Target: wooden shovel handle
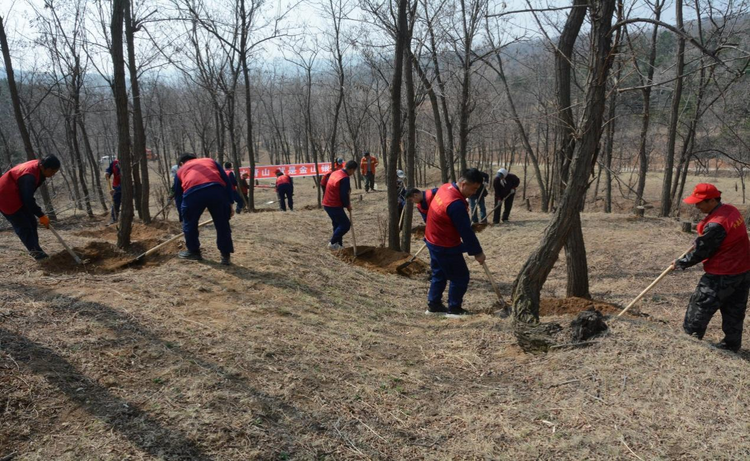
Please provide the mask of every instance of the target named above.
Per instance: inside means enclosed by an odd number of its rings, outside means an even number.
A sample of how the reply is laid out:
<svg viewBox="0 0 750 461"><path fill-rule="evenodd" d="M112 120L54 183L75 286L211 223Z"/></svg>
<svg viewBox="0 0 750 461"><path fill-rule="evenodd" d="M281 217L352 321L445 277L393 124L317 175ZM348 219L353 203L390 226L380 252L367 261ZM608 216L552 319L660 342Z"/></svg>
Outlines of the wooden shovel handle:
<svg viewBox="0 0 750 461"><path fill-rule="evenodd" d="M655 286L665 277L673 270L672 265L671 265L666 269L647 287L634 299L617 315L617 318L621 317L625 312L629 310L632 306L640 300ZM692 251L694 247L691 247L676 259L680 259Z"/></svg>
<svg viewBox="0 0 750 461"><path fill-rule="evenodd" d="M502 304L506 304L506 303L500 293L499 289L494 280L489 269L486 264L487 263L481 263L482 266L488 279L489 280L498 299L501 303Z"/></svg>
<svg viewBox="0 0 750 461"><path fill-rule="evenodd" d="M348 211L350 219L351 228L353 244L353 252L355 259L357 255L357 248L355 231L352 212L353 211L349 210Z"/></svg>
<svg viewBox="0 0 750 461"><path fill-rule="evenodd" d="M66 243L53 227L50 223L49 229L54 235L64 248L73 258L78 265L82 264L82 260Z"/></svg>
<svg viewBox="0 0 750 461"><path fill-rule="evenodd" d="M141 259L155 252L161 248L174 241L184 236L184 232L179 234L167 240L143 253L135 258L136 261ZM213 222L213 219L211 219L199 224L198 228L202 227Z"/></svg>

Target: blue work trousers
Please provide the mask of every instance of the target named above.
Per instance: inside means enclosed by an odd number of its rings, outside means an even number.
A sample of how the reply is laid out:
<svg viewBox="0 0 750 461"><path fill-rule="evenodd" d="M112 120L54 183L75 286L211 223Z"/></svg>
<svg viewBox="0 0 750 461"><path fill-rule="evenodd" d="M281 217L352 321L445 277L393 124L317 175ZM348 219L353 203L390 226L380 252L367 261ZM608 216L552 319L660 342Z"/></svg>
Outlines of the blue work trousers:
<svg viewBox="0 0 750 461"><path fill-rule="evenodd" d="M285 184L278 186L277 194L281 211L286 211L288 205L289 210L293 210L293 186L290 184Z"/></svg>
<svg viewBox="0 0 750 461"><path fill-rule="evenodd" d="M333 244L337 243L343 246L343 236L350 230L351 224L344 207L324 207L325 211L327 212L332 222L333 234L329 242Z"/></svg>
<svg viewBox="0 0 750 461"><path fill-rule="evenodd" d="M461 307L464 295L467 291L470 278L470 274L463 255L459 248L448 248L436 246L428 244L431 260L431 270L432 272L430 288L428 294L428 304L441 303L444 292L448 282L450 282L448 297L448 309Z"/></svg>
<svg viewBox="0 0 750 461"><path fill-rule="evenodd" d="M240 213L243 208L244 208L245 204L243 197L241 197L238 191L234 190L232 193L233 199L236 204L236 213Z"/></svg>
<svg viewBox="0 0 750 461"><path fill-rule="evenodd" d="M486 208L485 197L478 199L471 197L469 198L470 208L470 212L472 212L471 218L473 223L477 223L481 221L482 223L486 223ZM476 208L478 204L479 209L477 212Z"/></svg>
<svg viewBox="0 0 750 461"><path fill-rule="evenodd" d="M229 222L232 203L227 200L227 192L223 186L218 184L193 191L183 197L181 208L182 222L182 227L185 234L186 248L192 252L200 251L199 231L198 226L202 214L207 208L213 220L217 235L216 245L223 256L234 252L230 226Z"/></svg>
<svg viewBox="0 0 750 461"><path fill-rule="evenodd" d="M9 215L2 213L12 226L15 232L32 256L42 251L39 243L37 218L30 212L23 208L13 214Z"/></svg>

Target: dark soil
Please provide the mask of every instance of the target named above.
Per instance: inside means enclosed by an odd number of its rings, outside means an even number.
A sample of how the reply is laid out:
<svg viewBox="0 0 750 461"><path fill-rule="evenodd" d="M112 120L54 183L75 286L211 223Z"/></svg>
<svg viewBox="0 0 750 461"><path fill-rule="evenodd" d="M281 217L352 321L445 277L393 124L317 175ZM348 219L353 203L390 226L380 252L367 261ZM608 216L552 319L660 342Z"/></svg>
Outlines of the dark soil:
<svg viewBox="0 0 750 461"><path fill-rule="evenodd" d="M605 302L574 297L568 298L542 298L540 304L539 316L552 316L570 314L575 314L592 309L598 310L604 314L616 314L620 312L621 308Z"/></svg>
<svg viewBox="0 0 750 461"><path fill-rule="evenodd" d="M355 259L353 256L353 248L346 248L337 252L337 256L348 263L367 268L382 273L403 275L409 277L427 273L428 266L418 258L407 267L401 271L397 271L397 267L409 260L411 254L403 252L398 252L385 248L366 246L358 246L357 250L359 254Z"/></svg>
<svg viewBox="0 0 750 461"><path fill-rule="evenodd" d="M97 273L111 273L131 267L144 267L157 265L172 257L181 244L180 240L173 242L134 264L134 258L159 244L160 239L145 239L132 243L127 252L116 247L113 243L97 241L89 242L86 246L73 248L74 252L83 260L83 264L78 265L67 251L63 250L50 256L50 258L40 263L44 271L51 273L76 273L80 272Z"/></svg>

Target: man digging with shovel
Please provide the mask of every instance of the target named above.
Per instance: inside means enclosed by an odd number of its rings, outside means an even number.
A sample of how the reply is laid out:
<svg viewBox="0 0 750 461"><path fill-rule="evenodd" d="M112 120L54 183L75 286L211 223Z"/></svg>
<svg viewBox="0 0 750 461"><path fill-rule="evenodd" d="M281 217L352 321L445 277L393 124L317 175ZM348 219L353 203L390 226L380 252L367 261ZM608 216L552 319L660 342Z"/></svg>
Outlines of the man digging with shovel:
<svg viewBox="0 0 750 461"><path fill-rule="evenodd" d="M344 169L336 171L331 174L325 189L325 194L322 201L322 205L332 221L333 233L328 245L329 250L339 250L343 249L343 236L351 229L351 223L344 210L346 209L351 211L350 194L350 176L353 175L358 167L357 162L352 160L347 162Z"/></svg>
<svg viewBox="0 0 750 461"><path fill-rule="evenodd" d="M692 194L684 199L685 203L692 204L707 217L698 223L697 229L699 236L696 240L694 249L673 263L672 268L686 269L702 261L705 273L701 278L695 291L691 297L685 316L683 328L686 333L702 339L709 323L716 311L720 310L722 317L722 329L726 337L714 347L735 352L740 351L744 320L750 286L750 243L745 223L738 209L731 205L721 203L721 193L712 184L702 183L696 186Z"/></svg>
<svg viewBox="0 0 750 461"><path fill-rule="evenodd" d="M471 221L467 212L468 206L466 199L474 194L483 183L482 173L474 167L464 171L457 182L445 184L439 188L430 205L425 232L425 241L430 252L432 276L428 297L428 308L425 314L445 314L449 317L456 317L468 314L462 307L463 297L467 290L470 277L469 271L463 256L465 251L483 265L485 261L485 256L478 240L471 226ZM450 280L447 309L442 301L443 293Z"/></svg>

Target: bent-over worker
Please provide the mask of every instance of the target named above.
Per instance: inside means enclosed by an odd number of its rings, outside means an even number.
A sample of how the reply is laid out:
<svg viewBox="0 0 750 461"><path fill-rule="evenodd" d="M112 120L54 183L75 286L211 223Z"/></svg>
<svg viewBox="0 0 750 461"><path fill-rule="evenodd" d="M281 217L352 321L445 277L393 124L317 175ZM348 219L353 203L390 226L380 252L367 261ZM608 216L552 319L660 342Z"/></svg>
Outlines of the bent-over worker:
<svg viewBox="0 0 750 461"><path fill-rule="evenodd" d="M45 157L41 160L33 160L17 165L9 170L0 177L0 211L10 223L31 256L38 261L48 257L39 244L37 217L39 224L49 228L50 220L38 205L34 197L35 192L47 178L54 176L60 169L61 163L57 157L51 155Z"/></svg>
<svg viewBox="0 0 750 461"><path fill-rule="evenodd" d="M698 235L693 250L673 263L673 268L685 269L702 262L705 273L701 278L695 291L691 297L685 316L683 328L686 333L702 339L710 321L718 309L721 313L724 339L716 345L716 348L737 352L741 346L744 320L750 285L750 243L745 223L738 209L731 205L721 203L721 193L712 184L702 183L696 186L692 194L684 199L685 203L694 204L697 209L707 216L697 225Z"/></svg>
<svg viewBox="0 0 750 461"><path fill-rule="evenodd" d="M281 211L287 211L287 204L290 211L293 211L293 197L294 187L292 178L280 170L276 170L276 179L275 188L279 202L279 204Z"/></svg>
<svg viewBox="0 0 750 461"><path fill-rule="evenodd" d="M493 224L499 224L502 210L502 221L507 223L512 208L517 188L520 184L520 179L515 175L509 172L504 168L500 168L497 172L497 174L493 181L493 186L495 193L495 210L493 216Z"/></svg>
<svg viewBox="0 0 750 461"><path fill-rule="evenodd" d="M430 253L432 274L430 288L428 294L428 305L427 314L446 314L450 316L458 316L468 314L462 307L463 297L467 290L470 277L469 271L463 256L464 251L474 257L480 264L484 264L485 257L480 244L471 226L471 221L467 212L468 206L466 199L476 193L483 183L483 176L479 170L473 168L464 171L457 183L447 183L439 188L433 198L428 212L425 233L425 240ZM447 308L443 305L442 296L448 282L450 283Z"/></svg>
<svg viewBox="0 0 750 461"><path fill-rule="evenodd" d="M234 250L229 221L234 213L233 207L232 186L226 173L217 162L209 158L198 158L193 154L185 154L180 157L178 162L179 168L176 175L173 189L175 196L175 202L180 214L187 249L178 253L178 258L194 260L202 260L200 245L198 224L202 214L207 208L211 215L217 236L216 242L221 255L221 265L230 265L230 257Z"/></svg>
<svg viewBox="0 0 750 461"><path fill-rule="evenodd" d="M411 188L407 194L407 199L411 201L415 205L421 216L424 222L426 222L429 208L433 198L437 192L439 188L434 188L430 190L426 190L423 192L416 188Z"/></svg>
<svg viewBox="0 0 750 461"><path fill-rule="evenodd" d="M121 171L120 164L118 159L114 159L105 171L105 177L110 187L110 194L112 197L113 205L111 211L110 225L118 221L121 204L122 195L121 190Z"/></svg>

